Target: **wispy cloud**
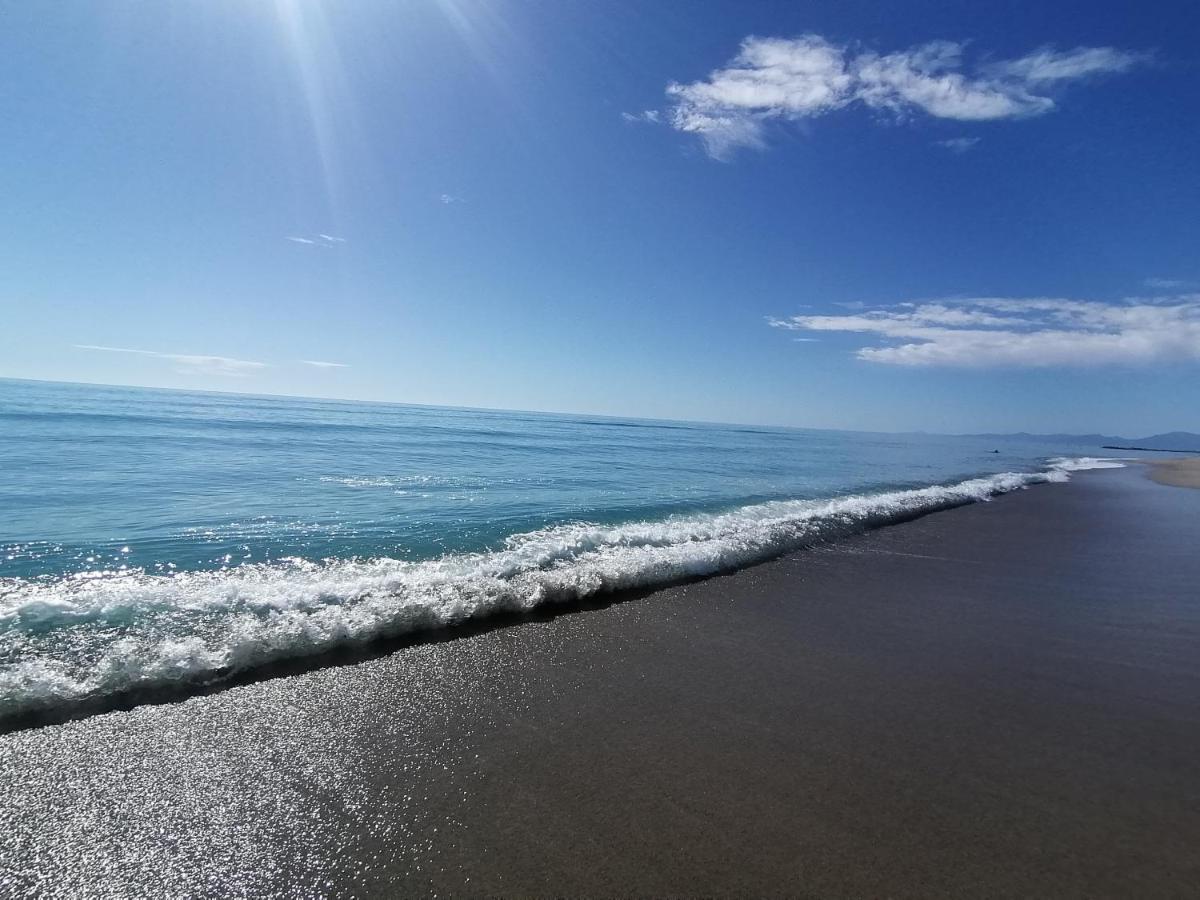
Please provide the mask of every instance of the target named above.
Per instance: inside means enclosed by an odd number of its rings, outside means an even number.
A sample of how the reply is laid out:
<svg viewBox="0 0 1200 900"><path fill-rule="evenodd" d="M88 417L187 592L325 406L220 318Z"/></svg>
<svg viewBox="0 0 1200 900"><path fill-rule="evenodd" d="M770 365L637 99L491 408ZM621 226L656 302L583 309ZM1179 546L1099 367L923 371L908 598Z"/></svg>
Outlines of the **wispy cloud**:
<svg viewBox="0 0 1200 900"><path fill-rule="evenodd" d="M1003 79L1014 79L1030 85L1045 85L1053 82L1077 79L1098 74L1124 72L1139 63L1149 60L1148 54L1126 52L1109 47L1086 48L1080 47L1070 51L1059 52L1050 47L1044 47L1019 59L988 64L982 69L991 76Z"/></svg>
<svg viewBox="0 0 1200 900"><path fill-rule="evenodd" d="M970 68L963 64L964 42L936 41L893 53L857 52L813 33L796 38L746 37L737 55L725 66L712 72L706 80L668 85L670 123L676 130L697 135L713 158L726 159L738 148L765 146L765 124L773 120L796 121L816 117L856 103L904 117L922 113L936 118L969 121L1021 118L1049 113L1056 105L1048 91L1063 84L1101 74L1125 72L1147 56L1104 46L1061 51L1046 46L1018 59L992 62Z"/></svg>
<svg viewBox="0 0 1200 900"><path fill-rule="evenodd" d="M74 345L77 349L136 355L166 360L174 363L183 374L205 374L235 377L243 377L268 367L268 363L217 356L169 353L156 351L96 345Z"/></svg>
<svg viewBox="0 0 1200 900"><path fill-rule="evenodd" d="M966 152L971 149L979 143L980 138L976 137L960 137L949 139L936 141L935 144L957 154L961 154Z"/></svg>
<svg viewBox="0 0 1200 900"><path fill-rule="evenodd" d="M656 124L661 121L661 112L657 110L645 110L639 113L621 112L621 118L628 123L645 123Z"/></svg>
<svg viewBox="0 0 1200 900"><path fill-rule="evenodd" d="M439 199L442 204L448 205L464 203L466 202L464 199L458 196L447 193L443 193Z"/></svg>
<svg viewBox="0 0 1200 900"><path fill-rule="evenodd" d="M1158 277L1145 278L1144 285L1152 289L1175 290L1189 286L1193 283L1184 280Z"/></svg>
<svg viewBox="0 0 1200 900"><path fill-rule="evenodd" d="M303 364L314 367L323 369L338 368L345 368L349 367L348 364L324 361L306 360L300 360Z"/></svg>
<svg viewBox="0 0 1200 900"><path fill-rule="evenodd" d="M1019 299L981 298L913 303L873 308L851 315L799 315L767 321L774 327L801 332L838 332L873 335L872 345L859 348L855 356L869 362L907 366L1016 367L1135 365L1174 361L1200 362L1200 293L1163 299L1136 298L1117 303L1050 298Z"/></svg>
<svg viewBox="0 0 1200 900"><path fill-rule="evenodd" d="M287 236L285 240L300 244L327 248L331 248L337 245L347 243L345 238L321 233L312 237L294 236Z"/></svg>

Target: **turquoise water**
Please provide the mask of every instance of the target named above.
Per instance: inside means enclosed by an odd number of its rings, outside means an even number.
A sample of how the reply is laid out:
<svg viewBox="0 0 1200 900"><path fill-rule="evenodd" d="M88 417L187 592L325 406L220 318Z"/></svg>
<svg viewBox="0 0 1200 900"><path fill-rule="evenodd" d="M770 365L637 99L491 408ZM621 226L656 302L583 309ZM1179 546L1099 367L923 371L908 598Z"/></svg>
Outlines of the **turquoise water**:
<svg viewBox="0 0 1200 900"><path fill-rule="evenodd" d="M0 380L0 715L166 683L210 681L273 660L514 609L733 568L824 538L1046 480L1062 480L1077 463L1050 460L1087 455L1097 448L959 437L871 434L180 392Z"/></svg>

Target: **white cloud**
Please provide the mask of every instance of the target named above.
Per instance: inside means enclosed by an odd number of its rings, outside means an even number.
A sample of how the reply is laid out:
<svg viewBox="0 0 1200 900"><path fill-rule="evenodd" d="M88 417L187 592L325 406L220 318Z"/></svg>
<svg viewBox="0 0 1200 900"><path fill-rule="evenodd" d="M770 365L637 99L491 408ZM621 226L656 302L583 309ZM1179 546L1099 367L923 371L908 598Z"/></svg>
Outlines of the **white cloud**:
<svg viewBox="0 0 1200 900"><path fill-rule="evenodd" d="M447 205L462 203L466 202L463 198L446 193L444 193L439 198L441 203Z"/></svg>
<svg viewBox="0 0 1200 900"><path fill-rule="evenodd" d="M908 366L1017 367L1135 365L1174 361L1200 362L1200 293L1159 300L1133 299L1118 303L1047 298L1023 299L988 298L912 303L870 309L851 315L798 315L783 319L768 319L771 326L793 331L854 333L875 336L874 345L858 348L855 356L869 362Z"/></svg>
<svg viewBox="0 0 1200 900"><path fill-rule="evenodd" d="M961 154L966 152L971 149L979 143L980 138L976 137L960 137L933 142L937 145L949 150L954 153Z"/></svg>
<svg viewBox="0 0 1200 900"><path fill-rule="evenodd" d="M938 41L883 55L872 52L855 53L814 33L791 39L747 37L736 56L724 67L713 71L707 79L686 84L670 83L666 90L673 103L669 119L675 130L698 135L713 158L726 159L739 147L764 147L764 125L771 120L796 121L822 115L856 102L903 117L920 112L934 117L964 121L1007 119L1040 115L1053 110L1056 101L1044 92L1052 85L1106 72L1123 72L1146 57L1109 47L1080 48L1062 53L1046 47L1018 59L994 62L967 72L962 61L964 43Z"/></svg>
<svg viewBox="0 0 1200 900"><path fill-rule="evenodd" d="M177 371L186 374L205 374L235 377L244 377L269 366L265 363L218 356L180 354L96 345L73 345L78 349L138 355L167 360L178 365Z"/></svg>
<svg viewBox="0 0 1200 900"><path fill-rule="evenodd" d="M854 67L858 83L857 97L870 107L889 110L902 115L919 109L934 117L969 121L1010 118L1041 114L1054 106L1051 99L1032 95L1020 85L970 78L960 72L962 46L953 42L934 42L911 50L886 55L864 54L855 60Z"/></svg>
<svg viewBox="0 0 1200 900"><path fill-rule="evenodd" d="M737 148L763 146L763 122L775 118L799 119L816 116L845 105L852 99L853 78L846 68L845 49L834 45L818 35L806 35L796 39L750 37L743 41L739 54L724 68L712 72L708 80L687 84L671 83L666 90L675 103L669 117L676 130L699 135L710 155L721 160Z"/></svg>
<svg viewBox="0 0 1200 900"><path fill-rule="evenodd" d="M346 243L346 239L322 233L318 234L313 237L293 236L287 236L287 240L298 244L316 246L326 248L330 248L336 245Z"/></svg>
<svg viewBox="0 0 1200 900"><path fill-rule="evenodd" d="M1083 78L1091 75L1124 72L1136 64L1148 61L1149 55L1117 50L1110 47L1087 48L1080 47L1070 51L1059 52L1050 47L1045 47L1016 60L989 64L984 70L996 77L1014 79L1028 83L1041 85L1056 81Z"/></svg>
<svg viewBox="0 0 1200 900"><path fill-rule="evenodd" d="M302 360L300 361L306 365L324 369L335 368L344 368L349 367L348 364L324 361L306 360Z"/></svg>
<svg viewBox="0 0 1200 900"><path fill-rule="evenodd" d="M635 114L627 112L621 112L621 118L628 123L647 123L656 124L660 122L661 114L659 110L645 110L640 113Z"/></svg>

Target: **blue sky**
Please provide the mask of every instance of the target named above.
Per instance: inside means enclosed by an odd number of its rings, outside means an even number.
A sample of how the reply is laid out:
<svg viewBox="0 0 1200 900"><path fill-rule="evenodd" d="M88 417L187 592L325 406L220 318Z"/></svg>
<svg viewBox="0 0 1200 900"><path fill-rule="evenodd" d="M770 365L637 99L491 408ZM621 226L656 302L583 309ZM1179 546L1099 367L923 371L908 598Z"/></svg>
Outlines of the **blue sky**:
<svg viewBox="0 0 1200 900"><path fill-rule="evenodd" d="M411 0L403 3L209 2L6 4L0 38L0 190L6 221L0 272L0 376L675 418L878 429L1150 432L1200 426L1200 19L1191 3L760 3Z"/></svg>

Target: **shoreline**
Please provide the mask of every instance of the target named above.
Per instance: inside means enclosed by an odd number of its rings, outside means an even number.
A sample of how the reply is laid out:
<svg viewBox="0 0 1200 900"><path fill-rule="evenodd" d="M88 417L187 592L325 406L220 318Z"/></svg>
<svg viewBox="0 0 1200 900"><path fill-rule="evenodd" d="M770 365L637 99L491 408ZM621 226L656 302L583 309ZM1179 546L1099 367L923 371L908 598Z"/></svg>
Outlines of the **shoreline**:
<svg viewBox="0 0 1200 900"><path fill-rule="evenodd" d="M1148 476L1160 484L1178 487L1193 488L1200 488L1200 455L1187 458L1166 460L1154 459L1140 460L1149 467Z"/></svg>
<svg viewBox="0 0 1200 900"><path fill-rule="evenodd" d="M11 893L338 894L965 896L1173 896L1191 890L1200 855L1190 836L1200 832L1199 790L1200 607L1193 588L1200 576L1200 493L1163 488L1131 468L1079 473L1070 484L1042 485L842 540L727 575L656 591L637 600L410 648L378 659L235 687L214 694L0 736L0 769L10 787L0 814L0 868Z"/></svg>
<svg viewBox="0 0 1200 900"><path fill-rule="evenodd" d="M464 577L442 579L437 560L420 561L404 578L398 570L380 574L371 563L327 580L324 572L318 578L317 590L363 592L365 583L383 586L364 626L353 619L353 606L324 606L309 620L264 625L254 643L245 636L216 633L199 649L192 647L176 665L158 665L157 658L179 656L170 641L152 637L150 646L139 644L132 626L121 635L121 644L94 660L91 669L117 673L116 681L88 681L89 675L50 655L38 656L36 643L26 653L37 661L0 680L6 706L0 713L0 733L59 723L111 711L172 702L245 684L378 657L410 646L459 638L485 631L634 599L665 588L736 572L785 555L1038 484L1067 481L1069 472L1094 468L1095 459L1053 461L1041 472L1001 472L948 483L806 500L746 505L722 514L695 514L689 539L679 540L671 519L599 528L604 536L593 559L577 552L578 545L593 541L594 527L567 523L555 528L560 554L556 565L529 566L519 559L498 560L499 550L491 556L493 563L522 570L497 582L486 577L485 554L459 557L473 562ZM223 593L252 595L259 586L239 570L197 573L200 584L221 578ZM219 653L234 640L266 651L230 664ZM104 607L115 600L102 580L81 598L93 607ZM314 590L313 582L298 578L271 588L302 595ZM319 614L331 610L343 616L337 620L352 636L332 631ZM623 548L621 536L632 532L634 548ZM547 594L528 604L531 586ZM34 606L55 600L52 588L49 598L32 597ZM646 539L645 530L656 530L662 544ZM424 594L424 603L412 601L413 589ZM160 575L144 579L162 584Z"/></svg>

